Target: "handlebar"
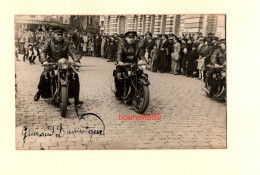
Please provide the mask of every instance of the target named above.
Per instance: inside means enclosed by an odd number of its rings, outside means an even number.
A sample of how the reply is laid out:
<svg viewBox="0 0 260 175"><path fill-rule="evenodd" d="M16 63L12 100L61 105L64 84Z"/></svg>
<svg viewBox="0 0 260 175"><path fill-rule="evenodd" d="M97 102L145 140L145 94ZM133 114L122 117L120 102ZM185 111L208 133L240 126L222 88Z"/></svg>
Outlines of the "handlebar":
<svg viewBox="0 0 260 175"><path fill-rule="evenodd" d="M141 63L137 64L139 63L128 63L118 64L118 63L115 65L126 66L132 66L139 65L137 66L147 65L147 63L139 64Z"/></svg>
<svg viewBox="0 0 260 175"><path fill-rule="evenodd" d="M58 65L58 63L49 63L45 64L40 65L42 66L45 66ZM69 66L78 67L82 67L82 65L74 65L71 61L69 65ZM84 66L83 65L83 67L84 67Z"/></svg>
<svg viewBox="0 0 260 175"><path fill-rule="evenodd" d="M227 66L223 65L219 65L215 64L217 65L207 65L207 67L212 68L225 68Z"/></svg>

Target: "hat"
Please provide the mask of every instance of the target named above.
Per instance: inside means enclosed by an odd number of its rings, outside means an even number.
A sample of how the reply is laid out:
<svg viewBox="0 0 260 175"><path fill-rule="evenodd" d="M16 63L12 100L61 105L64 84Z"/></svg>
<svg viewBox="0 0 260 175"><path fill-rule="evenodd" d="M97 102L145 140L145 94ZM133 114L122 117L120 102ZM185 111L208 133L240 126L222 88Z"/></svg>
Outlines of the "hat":
<svg viewBox="0 0 260 175"><path fill-rule="evenodd" d="M61 34L66 30L64 28L60 27L55 27L51 29L54 31L52 32L57 33L61 33Z"/></svg>
<svg viewBox="0 0 260 175"><path fill-rule="evenodd" d="M27 31L34 31L30 28L28 28Z"/></svg>
<svg viewBox="0 0 260 175"><path fill-rule="evenodd" d="M166 39L168 39L168 35L167 34L163 34L161 35L166 37Z"/></svg>
<svg viewBox="0 0 260 175"><path fill-rule="evenodd" d="M124 35L122 34L119 35L120 38L124 38Z"/></svg>
<svg viewBox="0 0 260 175"><path fill-rule="evenodd" d="M197 48L197 44L195 43L193 44L192 45L192 49L193 47Z"/></svg>
<svg viewBox="0 0 260 175"><path fill-rule="evenodd" d="M205 41L205 37L199 37L198 40L201 41L201 40Z"/></svg>
<svg viewBox="0 0 260 175"><path fill-rule="evenodd" d="M220 39L219 41L220 43L224 43L225 45L226 41L225 39Z"/></svg>
<svg viewBox="0 0 260 175"><path fill-rule="evenodd" d="M207 39L206 37L206 41L210 43L212 42L212 38L210 37L208 37Z"/></svg>
<svg viewBox="0 0 260 175"><path fill-rule="evenodd" d="M187 44L188 40L187 38L186 38L182 38L182 40L184 40Z"/></svg>
<svg viewBox="0 0 260 175"><path fill-rule="evenodd" d="M213 40L217 40L218 42L219 38L217 37L213 37Z"/></svg>
<svg viewBox="0 0 260 175"><path fill-rule="evenodd" d="M42 28L38 28L38 31L42 32L44 30Z"/></svg>
<svg viewBox="0 0 260 175"><path fill-rule="evenodd" d="M131 37L129 38L134 37L137 35L137 32L134 31L130 31L125 33L125 37Z"/></svg>
<svg viewBox="0 0 260 175"><path fill-rule="evenodd" d="M147 31L145 35L145 36L149 35L152 36L152 33L149 31Z"/></svg>

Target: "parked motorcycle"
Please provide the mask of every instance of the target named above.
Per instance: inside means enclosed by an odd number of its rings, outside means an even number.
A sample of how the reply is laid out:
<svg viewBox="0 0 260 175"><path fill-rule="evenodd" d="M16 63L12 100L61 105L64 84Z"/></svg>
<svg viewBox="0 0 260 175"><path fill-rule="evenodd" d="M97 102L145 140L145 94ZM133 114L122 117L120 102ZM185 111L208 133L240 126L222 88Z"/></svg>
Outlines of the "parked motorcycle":
<svg viewBox="0 0 260 175"><path fill-rule="evenodd" d="M211 86L209 82L209 77L208 72L206 73L205 82L205 87L202 87L202 88L205 92L207 96L212 97L215 99L220 100L225 100L226 102L226 67L224 64L223 66L217 65L207 65L208 68L212 69L216 69L221 70L211 76L213 76L213 82Z"/></svg>
<svg viewBox="0 0 260 175"><path fill-rule="evenodd" d="M115 81L122 81L124 86L123 89L124 89L124 93L122 97L121 98L125 103L129 102L133 104L134 109L136 112L141 114L144 113L148 106L149 102L150 95L149 92L149 87L150 83L148 80L148 75L142 71L147 67L147 65L144 61L140 60L137 64L135 63L124 63L126 70L122 75L122 80L116 80L117 79L116 70L113 71L113 75L115 78Z"/></svg>
<svg viewBox="0 0 260 175"><path fill-rule="evenodd" d="M64 117L66 116L67 108L67 104L69 96L68 93L69 79L69 75L72 74L73 79L75 76L75 72L77 72L76 67L81 67L78 65L76 65L70 62L66 59L65 58L61 58L58 62L59 63L49 63L42 65L44 66L46 71L45 78L47 81L49 78L50 84L50 88L51 98L50 98L55 106L59 106L60 108L60 114L63 118Z"/></svg>

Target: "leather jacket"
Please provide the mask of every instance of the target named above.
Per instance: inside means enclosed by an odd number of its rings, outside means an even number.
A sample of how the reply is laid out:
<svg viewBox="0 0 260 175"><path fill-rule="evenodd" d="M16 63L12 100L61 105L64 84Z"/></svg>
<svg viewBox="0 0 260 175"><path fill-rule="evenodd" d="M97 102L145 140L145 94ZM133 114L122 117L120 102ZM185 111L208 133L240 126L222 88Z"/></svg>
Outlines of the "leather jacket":
<svg viewBox="0 0 260 175"><path fill-rule="evenodd" d="M125 41L120 43L119 44L119 45L117 53L117 61L125 62L130 63L135 63L139 60L137 60L138 54L138 46L136 42L130 45L127 41Z"/></svg>
<svg viewBox="0 0 260 175"><path fill-rule="evenodd" d="M60 58L64 58L68 59L68 54L71 56L74 61L78 62L80 61L80 57L78 57L71 47L70 42L67 40L62 39L62 41L60 42L58 42L53 38L48 40L47 41L46 43L42 48L41 54L42 62L47 61L57 63ZM48 54L48 58L47 56Z"/></svg>

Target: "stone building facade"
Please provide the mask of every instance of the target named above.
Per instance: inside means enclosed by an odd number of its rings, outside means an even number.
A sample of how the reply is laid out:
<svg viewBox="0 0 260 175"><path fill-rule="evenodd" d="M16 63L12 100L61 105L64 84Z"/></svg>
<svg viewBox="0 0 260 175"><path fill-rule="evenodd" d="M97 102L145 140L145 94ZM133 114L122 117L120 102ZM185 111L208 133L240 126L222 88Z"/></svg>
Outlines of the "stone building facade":
<svg viewBox="0 0 260 175"><path fill-rule="evenodd" d="M44 28L43 29L52 27L59 26L66 28L69 28L70 26L70 16L68 15L16 15L15 18L15 27L21 29L25 29L29 28L36 29L40 27Z"/></svg>
<svg viewBox="0 0 260 175"><path fill-rule="evenodd" d="M198 14L192 15L188 14L180 15L172 15L166 14L168 15L104 15L100 16L101 32L102 33L110 35L117 34L123 34L128 31L136 31L140 35L142 35L149 31L154 35L152 36L157 36L160 34L166 34L173 33L178 36L194 36L192 37L204 36L209 33L213 33L217 36L221 38L225 38L225 15L209 14L201 14L203 15Z"/></svg>

